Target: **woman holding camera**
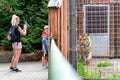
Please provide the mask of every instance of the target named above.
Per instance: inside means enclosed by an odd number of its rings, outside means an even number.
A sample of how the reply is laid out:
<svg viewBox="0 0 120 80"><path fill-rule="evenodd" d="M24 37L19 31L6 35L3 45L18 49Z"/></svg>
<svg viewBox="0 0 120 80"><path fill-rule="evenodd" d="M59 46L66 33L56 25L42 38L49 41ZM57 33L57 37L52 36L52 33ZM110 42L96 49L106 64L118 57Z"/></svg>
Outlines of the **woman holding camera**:
<svg viewBox="0 0 120 80"><path fill-rule="evenodd" d="M12 60L11 61L11 65L10 69L13 71L17 72L21 72L22 71L17 68L17 67L19 60L19 58L21 54L22 48L21 35L26 35L27 33L27 25L25 24L23 29L19 26L20 18L16 15L14 14L12 17L11 22L13 28L14 26L15 30L15 35L17 36L17 40L16 38L15 42L12 42L13 52Z"/></svg>

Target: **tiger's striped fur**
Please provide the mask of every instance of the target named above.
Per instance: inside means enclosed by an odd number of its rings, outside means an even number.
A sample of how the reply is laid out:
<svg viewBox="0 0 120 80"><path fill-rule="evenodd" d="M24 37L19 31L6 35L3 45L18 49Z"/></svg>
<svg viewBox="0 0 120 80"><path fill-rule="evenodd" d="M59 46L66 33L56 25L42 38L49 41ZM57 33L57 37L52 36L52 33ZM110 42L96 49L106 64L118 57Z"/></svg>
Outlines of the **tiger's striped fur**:
<svg viewBox="0 0 120 80"><path fill-rule="evenodd" d="M80 41L80 45L79 43L80 47L80 54L83 60L83 64L89 64L92 59L92 42L89 34L81 34L79 37Z"/></svg>

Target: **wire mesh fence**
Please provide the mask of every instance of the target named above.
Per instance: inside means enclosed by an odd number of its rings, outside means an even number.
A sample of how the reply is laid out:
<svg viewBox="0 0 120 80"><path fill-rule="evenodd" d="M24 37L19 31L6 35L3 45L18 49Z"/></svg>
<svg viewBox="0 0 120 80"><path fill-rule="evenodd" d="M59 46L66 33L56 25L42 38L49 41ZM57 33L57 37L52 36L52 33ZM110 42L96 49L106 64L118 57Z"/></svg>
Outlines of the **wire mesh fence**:
<svg viewBox="0 0 120 80"><path fill-rule="evenodd" d="M77 25L76 32L76 50L78 54L77 56L78 68L77 67L78 72L82 77L91 79L92 78L106 79L107 78L113 79L120 78L120 57L120 0L76 0L76 7L77 15L76 20ZM91 43L90 41L92 49L91 50L87 49L83 50L83 52L81 52L80 46L81 48L80 41L80 35L82 35L83 34L88 34L90 35ZM93 53L92 54L92 59L89 64L85 65L86 64L81 64L83 57L82 59L81 53L84 53L85 50L88 50L86 57L89 57L89 52ZM86 43L86 46L83 46L89 48L89 44ZM87 39L83 39L84 42Z"/></svg>

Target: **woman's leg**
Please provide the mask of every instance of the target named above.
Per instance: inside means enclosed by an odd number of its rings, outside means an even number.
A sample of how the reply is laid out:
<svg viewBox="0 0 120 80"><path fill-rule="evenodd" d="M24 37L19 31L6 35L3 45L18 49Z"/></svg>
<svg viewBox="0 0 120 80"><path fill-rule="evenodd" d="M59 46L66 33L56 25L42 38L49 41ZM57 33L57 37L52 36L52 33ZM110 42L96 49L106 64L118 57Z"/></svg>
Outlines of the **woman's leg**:
<svg viewBox="0 0 120 80"><path fill-rule="evenodd" d="M23 49L18 49L18 52L16 65L18 65L19 59L21 54L21 50Z"/></svg>
<svg viewBox="0 0 120 80"><path fill-rule="evenodd" d="M14 68L18 68L17 67L19 60L21 52L21 49L17 49L16 53L17 51L17 53L15 57L14 62L15 63Z"/></svg>
<svg viewBox="0 0 120 80"><path fill-rule="evenodd" d="M15 68L15 61L17 54L17 50L15 49L13 49L13 54L11 62L11 67L14 68Z"/></svg>
<svg viewBox="0 0 120 80"><path fill-rule="evenodd" d="M18 62L19 62L19 58L21 53L21 49L15 49L14 52L12 60L11 65L14 69L17 68Z"/></svg>

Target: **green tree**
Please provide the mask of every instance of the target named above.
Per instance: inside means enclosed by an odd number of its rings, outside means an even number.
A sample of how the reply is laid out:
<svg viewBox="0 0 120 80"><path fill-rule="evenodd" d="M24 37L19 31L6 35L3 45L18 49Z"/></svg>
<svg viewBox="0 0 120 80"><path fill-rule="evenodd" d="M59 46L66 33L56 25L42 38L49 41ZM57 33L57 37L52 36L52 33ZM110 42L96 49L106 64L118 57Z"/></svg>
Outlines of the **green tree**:
<svg viewBox="0 0 120 80"><path fill-rule="evenodd" d="M47 9L48 0L0 0L0 19L1 17L0 22L0 33L1 31L0 38L0 46L2 46L6 49L11 50L11 46L10 42L8 42L6 37L7 35L7 33L11 25L11 18L13 14L15 14L19 16L20 18L20 26L22 27L25 21L27 21L29 25L28 28L28 32L27 36L23 37L22 36L23 47L23 51L26 52L31 52L37 49L40 49L41 47L41 43L40 45L41 39L41 33L43 30L44 25L48 24L48 7Z"/></svg>

